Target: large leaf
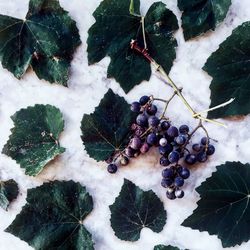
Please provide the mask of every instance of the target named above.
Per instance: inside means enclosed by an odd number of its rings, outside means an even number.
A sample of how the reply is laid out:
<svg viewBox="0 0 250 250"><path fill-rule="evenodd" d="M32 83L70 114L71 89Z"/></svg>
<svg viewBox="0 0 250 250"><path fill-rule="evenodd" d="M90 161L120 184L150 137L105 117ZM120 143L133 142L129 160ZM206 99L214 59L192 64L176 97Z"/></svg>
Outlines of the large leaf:
<svg viewBox="0 0 250 250"><path fill-rule="evenodd" d="M130 105L125 101L125 99L113 93L113 92L110 88L101 101L99 105L92 114L88 115L84 115L81 123L82 137L83 142L86 150L90 157L91 157L98 161L102 161L106 160L114 153L124 148L128 142L130 131L131 125L135 118L134 112L133 114L130 109Z"/></svg>
<svg viewBox="0 0 250 250"><path fill-rule="evenodd" d="M14 77L21 78L30 66L31 66L40 79L44 79L52 83L58 83L67 86L70 64L74 50L81 43L76 23L69 17L68 13L60 7L58 0L30 0L29 10L24 20L19 19L8 16L0 15L0 59L2 62L3 67L7 69L14 74Z"/></svg>
<svg viewBox="0 0 250 250"><path fill-rule="evenodd" d="M250 202L249 204L250 196L250 164L243 164L239 162L226 162L225 164L217 167L217 172L214 172L211 177L201 184L201 186L196 189L202 198L197 202L198 206L190 217L185 220L182 225L188 227L202 231L208 231L209 234L216 235L220 238L224 247L231 247L241 243L250 239Z"/></svg>
<svg viewBox="0 0 250 250"><path fill-rule="evenodd" d="M185 40L195 37L211 29L214 30L218 24L222 22L226 16L228 11L231 4L231 0L188 0L190 1L184 0L178 0L178 6L182 12L182 28L183 26Z"/></svg>
<svg viewBox="0 0 250 250"><path fill-rule="evenodd" d="M17 112L11 117L14 122L15 127L11 129L12 133L7 143L4 147L2 152L12 158L24 168L27 175L35 176L41 172L45 165L57 156L65 151L65 148L60 147L58 139L60 134L63 130L64 126L63 118L60 110L53 106L49 105L36 105L33 107L28 107Z"/></svg>
<svg viewBox="0 0 250 250"><path fill-rule="evenodd" d="M92 197L87 193L86 189L79 184L72 181L62 181L64 182L54 181L33 189L28 190L27 200L27 204L23 207L21 212L12 223L5 231L14 235L27 242L31 246L36 249L43 250L52 249L69 250L93 250L94 248L90 233L86 229L83 224L83 222L86 217L93 209L93 204Z"/></svg>
<svg viewBox="0 0 250 250"><path fill-rule="evenodd" d="M161 232L166 222L167 215L162 202L158 197L152 190L148 191L144 191L138 187L133 183L125 178L125 180L119 195L116 199L114 204L110 206L111 214L111 225L117 237L122 240L131 241L135 241L139 239L141 230L145 227L149 228L153 231L157 233Z"/></svg>
<svg viewBox="0 0 250 250"><path fill-rule="evenodd" d="M154 250L181 250L179 248L171 246L171 245L166 246L164 245L158 245L154 247Z"/></svg>
<svg viewBox="0 0 250 250"><path fill-rule="evenodd" d="M245 115L250 113L250 45L250 22L246 22L234 30L231 36L222 43L217 51L213 53L207 61L203 69L209 73L214 78L210 87L211 91L211 107L213 107L227 101L231 98L235 98L235 101L231 104L223 108L213 111L208 114L208 117L213 118L217 118L235 115Z"/></svg>
<svg viewBox="0 0 250 250"><path fill-rule="evenodd" d="M18 187L17 183L14 180L10 179L12 180L4 181L0 181L0 207L1 207L6 210L8 210L7 209L9 205L13 200L17 198L18 194Z"/></svg>
<svg viewBox="0 0 250 250"><path fill-rule="evenodd" d="M95 11L93 15L96 20L95 24L89 29L88 46L88 60L90 65L103 59L106 55L110 57L111 61L108 70L108 77L113 77L118 81L125 92L129 92L134 86L140 83L144 80L149 80L151 73L150 64L140 55L130 49L130 43L132 39L136 39L143 47L142 34L141 17L130 14L130 0L104 0ZM162 2L156 2L149 9L145 17L145 30L149 53L153 56L158 63L162 65L166 72L169 72L176 56L175 50L177 43L173 36L174 31L178 30L178 24L175 16ZM134 0L134 11L140 14L140 0Z"/></svg>

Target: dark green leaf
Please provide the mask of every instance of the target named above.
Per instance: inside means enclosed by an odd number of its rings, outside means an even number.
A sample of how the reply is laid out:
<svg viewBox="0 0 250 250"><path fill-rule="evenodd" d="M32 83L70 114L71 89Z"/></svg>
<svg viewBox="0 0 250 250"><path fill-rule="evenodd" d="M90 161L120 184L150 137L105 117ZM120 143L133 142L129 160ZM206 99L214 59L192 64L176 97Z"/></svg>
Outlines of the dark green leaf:
<svg viewBox="0 0 250 250"><path fill-rule="evenodd" d="M218 24L222 22L226 16L228 11L231 4L231 0L188 0L190 1L184 0L178 0L178 6L181 11L183 11L182 18L182 28L183 26L185 40L193 38L210 30L214 30Z"/></svg>
<svg viewBox="0 0 250 250"><path fill-rule="evenodd" d="M217 172L214 172L211 177L201 184L201 186L196 189L202 198L198 202L198 207L194 210L193 214L184 221L181 225L202 231L208 231L209 234L216 235L221 239L223 247L231 247L241 243L250 239L250 202L249 204L250 196L250 164L243 164L239 162L226 162L225 164L217 167Z"/></svg>
<svg viewBox="0 0 250 250"><path fill-rule="evenodd" d="M250 62L250 22L246 22L234 30L231 36L222 43L217 51L213 53L207 61L203 69L209 73L214 78L210 86L211 92L211 108L227 101L231 98L235 98L235 102L225 107L208 113L208 118L219 118L234 115L245 115L250 113Z"/></svg>
<svg viewBox="0 0 250 250"><path fill-rule="evenodd" d="M117 95L110 89L105 95L101 101L99 105L92 114L88 115L84 115L81 123L82 137L83 142L86 150L90 157L91 157L98 161L102 161L106 160L117 151L123 149L128 142L128 138L130 133L130 129L132 122L135 118L135 114L130 111L130 105L126 102L124 98Z"/></svg>
<svg viewBox="0 0 250 250"><path fill-rule="evenodd" d="M14 122L15 127L11 129L12 133L7 143L4 147L2 152L12 158L24 168L27 175L35 176L41 172L45 165L57 156L65 151L65 148L60 147L58 139L61 132L63 131L64 123L62 115L59 109L50 105L36 105L33 107L28 107L17 112L11 117Z"/></svg>
<svg viewBox="0 0 250 250"><path fill-rule="evenodd" d="M6 210L8 210L7 209L9 205L13 200L17 198L18 194L18 187L17 183L14 180L10 179L12 180L4 181L0 181L0 207L1 207Z"/></svg>
<svg viewBox="0 0 250 250"><path fill-rule="evenodd" d="M114 204L110 206L111 214L111 225L117 237L122 240L135 241L139 239L141 230L145 227L149 228L153 231L157 233L161 232L166 222L167 216L163 204L156 194L152 190L148 191L144 191L138 187L133 183L125 178L125 180L119 195L116 199Z"/></svg>
<svg viewBox="0 0 250 250"><path fill-rule="evenodd" d="M151 70L149 62L145 60L142 56L130 49L130 43L132 39L136 39L141 46L143 46L141 19L140 15L130 15L130 0L103 0L93 15L97 22L89 29L88 46L88 57L89 65L100 61L107 55L112 59L108 68L108 77L113 77L118 81L125 92L129 92L134 86L140 83L144 80L149 80L151 74ZM169 73L176 55L175 50L177 43L172 34L178 29L177 19L174 14L161 2L156 2L149 9L145 17L145 26L146 38L148 45L148 51L162 67ZM134 0L134 6L133 11L140 14L140 0Z"/></svg>
<svg viewBox="0 0 250 250"><path fill-rule="evenodd" d="M79 184L72 181L62 181L64 182L54 181L33 189L28 190L27 200L27 204L23 207L21 212L12 223L5 231L14 235L27 242L31 246L36 249L43 250L52 249L69 250L93 250L94 248L90 233L86 229L83 224L83 222L86 217L93 209L93 204L92 197L87 193L86 189Z"/></svg>
<svg viewBox="0 0 250 250"><path fill-rule="evenodd" d="M2 62L3 67L7 69L14 74L15 77L20 78L24 75L30 65L40 79L44 79L52 83L58 83L67 86L70 64L74 50L81 43L76 23L69 17L68 13L60 7L58 0L30 0L29 10L24 20L19 19L8 16L0 15L0 59Z"/></svg>
<svg viewBox="0 0 250 250"><path fill-rule="evenodd" d="M154 250L181 250L179 248L171 246L171 245L166 246L164 245L158 245L154 247Z"/></svg>

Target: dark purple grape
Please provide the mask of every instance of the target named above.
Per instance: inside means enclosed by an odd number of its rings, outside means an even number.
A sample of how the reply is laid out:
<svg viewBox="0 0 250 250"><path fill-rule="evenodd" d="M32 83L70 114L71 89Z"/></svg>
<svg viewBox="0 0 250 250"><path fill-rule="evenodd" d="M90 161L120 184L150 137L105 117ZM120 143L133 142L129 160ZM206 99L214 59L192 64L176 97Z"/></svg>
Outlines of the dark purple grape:
<svg viewBox="0 0 250 250"><path fill-rule="evenodd" d="M174 183L177 187L180 187L184 185L184 179L183 178L178 176L178 177L175 178Z"/></svg>
<svg viewBox="0 0 250 250"><path fill-rule="evenodd" d="M120 164L123 166L127 166L129 163L129 158L125 156L122 156L121 160L120 158Z"/></svg>
<svg viewBox="0 0 250 250"><path fill-rule="evenodd" d="M172 126L169 128L168 127L167 134L168 136L173 138L178 136L178 129L176 127Z"/></svg>
<svg viewBox="0 0 250 250"><path fill-rule="evenodd" d="M135 137L133 138L132 138L129 145L132 149L137 150L139 150L142 145L141 139L139 137Z"/></svg>
<svg viewBox="0 0 250 250"><path fill-rule="evenodd" d="M134 132L135 135L139 137L145 132L145 128L140 127L142 126L136 125L138 126L136 130Z"/></svg>
<svg viewBox="0 0 250 250"><path fill-rule="evenodd" d="M189 178L190 174L190 173L189 169L188 169L184 167L183 167L181 171L179 173L182 178L185 179Z"/></svg>
<svg viewBox="0 0 250 250"><path fill-rule="evenodd" d="M158 140L158 138L156 134L154 133L150 133L147 137L147 142L149 145L153 145L157 144Z"/></svg>
<svg viewBox="0 0 250 250"><path fill-rule="evenodd" d="M149 151L150 147L147 143L143 143L143 144L140 149L140 152L143 154L147 153Z"/></svg>
<svg viewBox="0 0 250 250"><path fill-rule="evenodd" d="M182 135L180 135L175 138L175 142L179 145L184 145L186 143L187 139L184 135L180 134Z"/></svg>
<svg viewBox="0 0 250 250"><path fill-rule="evenodd" d="M164 146L168 145L166 144L168 143L166 138L161 138L159 142L159 145L164 147Z"/></svg>
<svg viewBox="0 0 250 250"><path fill-rule="evenodd" d="M132 103L130 108L132 112L139 113L140 112L141 106L139 102L134 102Z"/></svg>
<svg viewBox="0 0 250 250"><path fill-rule="evenodd" d="M213 145L209 144L206 152L208 154L206 155L210 155L209 156L214 154L215 152L215 147Z"/></svg>
<svg viewBox="0 0 250 250"><path fill-rule="evenodd" d="M176 198L176 197L173 189L172 188L173 192L172 190L171 192L169 188L168 191L166 193L167 198L171 200L177 199Z"/></svg>
<svg viewBox="0 0 250 250"><path fill-rule="evenodd" d="M163 147L161 145L159 148L159 153L162 155L167 155L171 153L173 149L172 145L171 144L167 144L167 145Z"/></svg>
<svg viewBox="0 0 250 250"><path fill-rule="evenodd" d="M148 118L148 122L149 126L153 127L157 127L158 126L160 122L159 118L158 118L155 116L151 116Z"/></svg>
<svg viewBox="0 0 250 250"><path fill-rule="evenodd" d="M113 164L109 164L107 168L107 171L112 174L116 173L118 169L117 165Z"/></svg>
<svg viewBox="0 0 250 250"><path fill-rule="evenodd" d="M189 130L189 127L186 125L181 125L179 128L179 132L182 134L188 134Z"/></svg>
<svg viewBox="0 0 250 250"><path fill-rule="evenodd" d="M196 163L197 162L197 158L196 155L192 154L188 154L187 156L186 154L185 161L186 163L192 165Z"/></svg>
<svg viewBox="0 0 250 250"><path fill-rule="evenodd" d="M162 172L162 177L165 178L172 178L174 176L174 172L172 168L165 168Z"/></svg>
<svg viewBox="0 0 250 250"><path fill-rule="evenodd" d="M165 188L170 187L173 183L173 181L169 178L164 178L163 180L162 178L161 185L161 186Z"/></svg>
<svg viewBox="0 0 250 250"><path fill-rule="evenodd" d="M125 150L126 157L127 155L129 158L134 157L135 152L136 151L131 148L129 147L128 146Z"/></svg>
<svg viewBox="0 0 250 250"><path fill-rule="evenodd" d="M175 196L178 198L183 198L184 196L184 191L182 190L176 190L175 192Z"/></svg>
<svg viewBox="0 0 250 250"><path fill-rule="evenodd" d="M197 160L202 163L207 161L208 158L206 153L205 152L201 152L197 154Z"/></svg>
<svg viewBox="0 0 250 250"><path fill-rule="evenodd" d="M203 137L201 140L201 144L203 145L207 145L208 141L209 141L207 137Z"/></svg>
<svg viewBox="0 0 250 250"><path fill-rule="evenodd" d="M143 127L147 127L148 125L148 119L146 115L144 114L139 114L136 119L136 122L139 126Z"/></svg>
<svg viewBox="0 0 250 250"><path fill-rule="evenodd" d="M141 105L145 105L150 99L150 97L148 96L142 96L139 101L139 102Z"/></svg>
<svg viewBox="0 0 250 250"><path fill-rule="evenodd" d="M170 127L170 123L167 121L162 121L160 125L162 130L166 130Z"/></svg>
<svg viewBox="0 0 250 250"><path fill-rule="evenodd" d="M168 166L170 163L168 159L165 157L163 155L160 159L160 165L163 166Z"/></svg>
<svg viewBox="0 0 250 250"><path fill-rule="evenodd" d="M200 144L196 144L198 143L194 144L193 143L192 149L196 152L200 152L203 148L204 147Z"/></svg>
<svg viewBox="0 0 250 250"><path fill-rule="evenodd" d="M180 158L180 155L177 151L173 151L169 154L168 159L170 162L170 163L174 163L178 162Z"/></svg>
<svg viewBox="0 0 250 250"><path fill-rule="evenodd" d="M152 105L148 107L146 111L147 113L147 114L151 115L155 115L157 112L157 106L156 105Z"/></svg>

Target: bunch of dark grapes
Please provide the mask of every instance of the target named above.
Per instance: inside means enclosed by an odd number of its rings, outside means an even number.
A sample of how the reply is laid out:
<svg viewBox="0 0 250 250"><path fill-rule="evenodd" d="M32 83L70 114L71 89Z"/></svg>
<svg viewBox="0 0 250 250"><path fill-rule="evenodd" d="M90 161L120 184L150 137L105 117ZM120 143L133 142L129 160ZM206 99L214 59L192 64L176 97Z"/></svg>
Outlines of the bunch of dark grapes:
<svg viewBox="0 0 250 250"><path fill-rule="evenodd" d="M162 174L162 178L161 185L167 189L166 194L168 198L172 200L178 198L182 198L184 195L184 191L182 190L185 180L189 178L190 172L187 166L192 165L198 162L202 163L206 161L210 155L214 154L215 148L210 142L209 137L203 137L200 142L192 145L191 149L188 149L190 140L193 135L187 125L183 125L178 128L172 125L168 119L164 117L159 117L156 115L158 110L157 106L153 104L154 100L152 97L146 96L142 96L138 102L133 102L131 105L131 111L137 113L138 115L135 122L131 127L132 134L128 145L124 150L107 161L109 164L107 169L109 173L116 173L119 166L124 166L129 164L129 158L137 157L141 154L146 154L153 146L158 148L160 155L160 165L164 167Z"/></svg>

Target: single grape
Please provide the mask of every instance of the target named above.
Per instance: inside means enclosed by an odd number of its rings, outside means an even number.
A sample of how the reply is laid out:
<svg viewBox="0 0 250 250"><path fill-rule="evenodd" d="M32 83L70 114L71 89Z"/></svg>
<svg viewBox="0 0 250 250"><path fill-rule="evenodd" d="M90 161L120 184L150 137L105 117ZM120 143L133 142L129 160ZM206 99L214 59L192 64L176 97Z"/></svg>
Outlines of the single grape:
<svg viewBox="0 0 250 250"><path fill-rule="evenodd" d="M188 134L189 130L189 127L186 125L181 125L179 128L179 132L182 134Z"/></svg>
<svg viewBox="0 0 250 250"><path fill-rule="evenodd" d="M139 102L141 105L145 105L150 99L150 97L148 96L142 96L139 101Z"/></svg>
<svg viewBox="0 0 250 250"><path fill-rule="evenodd" d="M188 169L184 167L183 167L181 171L179 173L182 178L185 179L189 178L190 174L190 173L189 169Z"/></svg>
<svg viewBox="0 0 250 250"><path fill-rule="evenodd" d="M204 147L200 144L197 143L192 145L192 149L196 152L200 152L203 148Z"/></svg>
<svg viewBox="0 0 250 250"><path fill-rule="evenodd" d="M153 145L157 144L158 140L157 135L154 133L150 133L147 137L147 142L149 145Z"/></svg>
<svg viewBox="0 0 250 250"><path fill-rule="evenodd" d="M209 144L206 152L208 154L206 155L210 155L209 156L214 154L215 152L215 147L213 145Z"/></svg>
<svg viewBox="0 0 250 250"><path fill-rule="evenodd" d="M174 126L172 126L168 128L167 133L168 136L173 138L178 136L178 129Z"/></svg>
<svg viewBox="0 0 250 250"><path fill-rule="evenodd" d="M163 155L160 159L160 165L163 166L168 166L170 163L168 159L165 157Z"/></svg>
<svg viewBox="0 0 250 250"><path fill-rule="evenodd" d="M180 187L184 185L184 179L183 178L178 176L178 177L175 178L174 182L177 187Z"/></svg>
<svg viewBox="0 0 250 250"><path fill-rule="evenodd" d="M152 105L148 107L146 111L148 115L155 115L157 112L157 106L156 105Z"/></svg>
<svg viewBox="0 0 250 250"><path fill-rule="evenodd" d="M170 187L173 183L173 181L169 178L164 178L163 180L162 178L161 185L161 186L165 188Z"/></svg>
<svg viewBox="0 0 250 250"><path fill-rule="evenodd" d="M123 166L127 166L129 163L129 158L125 156L122 156L120 160L120 164Z"/></svg>
<svg viewBox="0 0 250 250"><path fill-rule="evenodd" d="M148 122L149 126L153 127L157 127L158 126L160 122L159 118L158 118L155 116L151 116L148 118Z"/></svg>
<svg viewBox="0 0 250 250"><path fill-rule="evenodd" d="M149 151L150 147L147 143L143 143L140 149L140 152L143 154L147 153Z"/></svg>
<svg viewBox="0 0 250 250"><path fill-rule="evenodd" d="M206 153L205 152L201 152L197 154L197 160L202 163L207 161L208 158Z"/></svg>
<svg viewBox="0 0 250 250"><path fill-rule="evenodd" d="M134 131L134 134L139 137L145 132L145 128L142 127L138 125L137 129Z"/></svg>
<svg viewBox="0 0 250 250"><path fill-rule="evenodd" d="M131 148L135 150L139 150L142 145L141 139L139 137L135 137L131 139L129 145Z"/></svg>
<svg viewBox="0 0 250 250"><path fill-rule="evenodd" d="M112 174L116 173L118 169L117 165L113 164L109 164L107 168L107 171Z"/></svg>
<svg viewBox="0 0 250 250"><path fill-rule="evenodd" d="M188 164L192 165L196 163L197 159L196 155L192 154L187 154L185 158L185 162Z"/></svg>
<svg viewBox="0 0 250 250"><path fill-rule="evenodd" d="M182 135L180 135L175 138L175 142L179 145L184 145L186 143L187 139L184 135L180 134Z"/></svg>
<svg viewBox="0 0 250 250"><path fill-rule="evenodd" d="M168 143L166 138L161 138L159 142L160 146L164 146L163 147L167 145L167 143Z"/></svg>
<svg viewBox="0 0 250 250"><path fill-rule="evenodd" d="M125 150L126 157L127 155L129 158L134 157L135 150L131 149L133 148L127 147Z"/></svg>
<svg viewBox="0 0 250 250"><path fill-rule="evenodd" d="M184 196L184 191L182 190L176 190L175 192L175 196L178 198L183 198Z"/></svg>
<svg viewBox="0 0 250 250"><path fill-rule="evenodd" d="M168 159L170 162L170 163L174 163L178 162L180 158L180 155L177 151L173 151L169 154Z"/></svg>
<svg viewBox="0 0 250 250"><path fill-rule="evenodd" d="M162 177L165 178L172 178L174 176L174 172L172 168L165 168L162 172Z"/></svg>
<svg viewBox="0 0 250 250"><path fill-rule="evenodd" d="M146 115L144 114L139 114L136 119L136 122L139 126L143 127L147 127L148 125L148 119Z"/></svg>
<svg viewBox="0 0 250 250"><path fill-rule="evenodd" d="M201 140L201 144L203 145L207 145L208 141L209 141L207 137L203 137Z"/></svg>
<svg viewBox="0 0 250 250"><path fill-rule="evenodd" d="M132 112L139 113L140 112L141 106L139 102L134 102L132 103L130 108Z"/></svg>
<svg viewBox="0 0 250 250"><path fill-rule="evenodd" d="M170 127L170 123L167 121L162 121L160 125L162 130L166 130Z"/></svg>
<svg viewBox="0 0 250 250"><path fill-rule="evenodd" d="M167 191L166 194L166 195L168 199L172 200L176 199L176 197L173 189L173 192L171 192Z"/></svg>
<svg viewBox="0 0 250 250"><path fill-rule="evenodd" d="M173 149L172 145L171 144L167 144L167 145L163 147L164 146L160 146L159 149L159 153L162 155L167 155L171 153Z"/></svg>

